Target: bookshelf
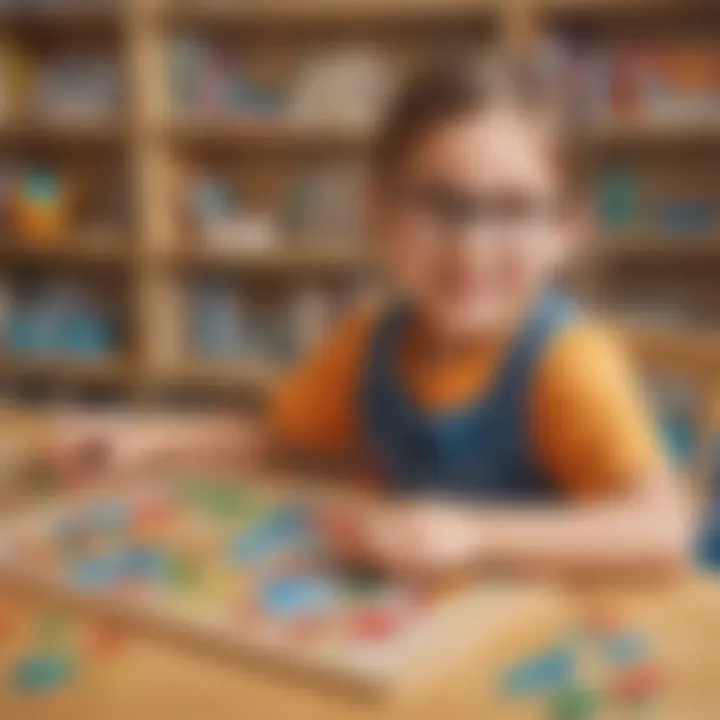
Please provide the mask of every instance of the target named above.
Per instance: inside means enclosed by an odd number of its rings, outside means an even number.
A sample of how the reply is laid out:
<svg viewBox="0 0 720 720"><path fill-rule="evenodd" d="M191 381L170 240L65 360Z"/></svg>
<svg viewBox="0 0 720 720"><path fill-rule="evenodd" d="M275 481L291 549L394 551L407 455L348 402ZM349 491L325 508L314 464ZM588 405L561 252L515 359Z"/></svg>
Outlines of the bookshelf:
<svg viewBox="0 0 720 720"><path fill-rule="evenodd" d="M356 247L334 249L329 239L263 248L209 248L188 240L174 200L176 177L189 162L301 164L319 158L358 158L373 138L372 124L284 118L194 117L175 112L169 96L168 55L173 37L183 33L203 33L250 49L279 43L297 51L362 43L385 48L453 41L502 44L524 52L542 31L571 26L587 37L611 38L634 33L695 38L720 29L720 14L710 3L673 0L367 0L357 3L317 0L263 2L219 0L119 0L115 3L85 3L49 10L0 9L0 42L10 40L35 48L103 46L115 55L125 82L122 109L110 117L83 122L28 115L0 116L0 155L10 147L14 153L103 162L128 174L127 222L120 231L68 229L52 244L28 247L0 232L0 267L7 276L42 269L61 269L96 278L112 276L121 296L123 344L105 357L88 361L49 356L41 359L0 356L0 383L35 378L71 386L115 385L129 401L144 403L161 401L167 391L184 390L211 395L267 387L275 367L258 361L200 360L189 355L185 342L188 286L196 276L213 275L240 282L247 278L268 278L285 288L319 278L334 282L371 275L375 263ZM694 269L720 271L720 230L684 242L658 242L652 230L635 230L599 243L600 284L623 268L652 270L659 267L689 282L692 304L709 308L720 319L720 289L693 287ZM680 124L663 126L627 120L589 126L585 139L600 166L609 157L656 157L670 153L720 157L720 131L717 122L688 128ZM643 358L706 378L720 365L720 334L710 329L645 328L620 324L625 335Z"/></svg>

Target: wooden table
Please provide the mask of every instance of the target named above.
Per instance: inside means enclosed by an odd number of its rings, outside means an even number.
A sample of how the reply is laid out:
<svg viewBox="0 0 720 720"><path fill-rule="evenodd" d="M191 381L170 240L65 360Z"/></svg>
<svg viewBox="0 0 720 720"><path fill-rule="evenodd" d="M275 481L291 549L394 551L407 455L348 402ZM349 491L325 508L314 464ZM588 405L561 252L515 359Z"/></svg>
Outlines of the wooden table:
<svg viewBox="0 0 720 720"><path fill-rule="evenodd" d="M4 720L117 720L129 718L163 720L226 720L231 717L252 720L434 720L475 720L482 717L500 720L533 720L545 717L538 702L509 700L497 692L503 669L569 631L578 608L600 603L616 612L635 629L647 632L668 672L667 702L655 717L671 720L714 720L720 710L720 581L697 577L674 587L593 591L590 599L565 592L552 594L533 617L520 618L513 629L492 645L480 642L457 665L440 669L436 683L397 703L341 692L321 682L310 682L257 667L237 666L174 649L146 639L132 638L115 658L86 660L75 682L47 696L25 696L8 689L7 677L3 677L0 695L0 717ZM5 676L10 658L16 656L22 642L0 642L0 663ZM625 718L609 709L602 717L608 720Z"/></svg>
<svg viewBox="0 0 720 720"><path fill-rule="evenodd" d="M401 704L345 693L320 682L307 682L258 667L233 665L139 637L129 638L121 653L109 659L91 659L83 662L75 681L48 696L26 696L14 692L8 675L12 663L23 650L23 637L9 640L2 627L2 603L8 599L0 597L0 720L230 720L478 720L538 720L545 717L539 703L510 700L497 691L503 670L568 632L581 609L597 603L610 608L635 629L648 633L668 671L667 703L662 715L649 715L670 720L713 720L720 717L720 579L696 576L675 585L662 587L595 589L581 593L556 590L543 594L536 611L519 618L513 628L489 645L480 630L466 655L451 666L439 669L436 683L419 689ZM34 418L24 422L12 415L10 424L0 421L0 427L22 433L25 444L36 445L39 436ZM625 720L611 708L603 715L604 720Z"/></svg>

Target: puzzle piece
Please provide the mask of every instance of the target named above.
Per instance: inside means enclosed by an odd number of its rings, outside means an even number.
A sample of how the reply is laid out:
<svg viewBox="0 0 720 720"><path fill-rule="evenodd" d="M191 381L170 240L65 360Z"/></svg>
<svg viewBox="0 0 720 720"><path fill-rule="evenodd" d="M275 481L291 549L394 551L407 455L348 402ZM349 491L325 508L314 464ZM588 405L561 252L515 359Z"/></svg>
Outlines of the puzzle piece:
<svg viewBox="0 0 720 720"><path fill-rule="evenodd" d="M572 686L561 690L553 698L551 705L553 720L590 720L597 717L601 706L599 694L591 690Z"/></svg>
<svg viewBox="0 0 720 720"><path fill-rule="evenodd" d="M108 557L89 557L70 561L69 575L73 584L79 589L90 591L97 591L110 589L115 584L121 576L116 558Z"/></svg>
<svg viewBox="0 0 720 720"><path fill-rule="evenodd" d="M258 600L262 609L269 614L278 618L294 618L302 616L323 614L331 611L337 603L337 591L331 582L325 579L309 578L288 577L275 579L264 584L259 591Z"/></svg>
<svg viewBox="0 0 720 720"><path fill-rule="evenodd" d="M614 696L621 701L637 702L650 699L659 695L664 685L664 677L662 671L657 665L647 664L625 672L616 678L612 688Z"/></svg>
<svg viewBox="0 0 720 720"><path fill-rule="evenodd" d="M612 666L619 667L625 667L635 665L644 660L649 656L649 646L646 638L639 634L635 633L623 633L606 639L603 645L603 653L605 661Z"/></svg>
<svg viewBox="0 0 720 720"><path fill-rule="evenodd" d="M76 670L74 661L68 656L40 655L21 660L16 667L13 674L13 683L16 690L22 693L40 693L55 690L71 681L75 675Z"/></svg>
<svg viewBox="0 0 720 720"><path fill-rule="evenodd" d="M510 669L505 676L503 684L506 694L513 696L526 696L551 692L574 681L575 667L575 658L569 650L562 648L550 650Z"/></svg>
<svg viewBox="0 0 720 720"><path fill-rule="evenodd" d="M166 576L167 559L164 553L156 547L140 545L126 549L120 559L122 579L139 580L158 580Z"/></svg>

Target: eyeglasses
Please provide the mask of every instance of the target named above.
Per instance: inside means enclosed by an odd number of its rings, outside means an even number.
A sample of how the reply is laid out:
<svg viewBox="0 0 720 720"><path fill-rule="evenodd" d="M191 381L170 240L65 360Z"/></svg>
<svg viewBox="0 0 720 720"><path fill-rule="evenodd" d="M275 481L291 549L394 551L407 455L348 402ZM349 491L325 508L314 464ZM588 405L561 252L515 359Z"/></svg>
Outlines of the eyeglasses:
<svg viewBox="0 0 720 720"><path fill-rule="evenodd" d="M422 186L396 186L390 190L392 199L398 209L422 221L426 221L441 230L456 230L470 228L496 228L515 229L532 227L559 219L564 211L563 203L557 198L543 197L532 197L528 194L508 192L482 195L463 192L451 187L437 184Z"/></svg>

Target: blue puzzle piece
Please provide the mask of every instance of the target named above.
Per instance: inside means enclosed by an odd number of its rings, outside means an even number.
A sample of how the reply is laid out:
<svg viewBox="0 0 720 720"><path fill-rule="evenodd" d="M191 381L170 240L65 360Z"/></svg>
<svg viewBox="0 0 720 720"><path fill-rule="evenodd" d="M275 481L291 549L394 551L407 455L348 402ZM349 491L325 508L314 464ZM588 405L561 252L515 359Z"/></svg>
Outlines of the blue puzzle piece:
<svg viewBox="0 0 720 720"><path fill-rule="evenodd" d="M111 500L97 503L91 508L90 513L93 524L97 529L111 531L118 531L124 529L128 524L130 517L130 513L125 503Z"/></svg>
<svg viewBox="0 0 720 720"><path fill-rule="evenodd" d="M287 504L273 511L262 520L261 524L267 533L279 541L289 542L306 536L309 532L310 525L308 511L304 506Z"/></svg>
<svg viewBox="0 0 720 720"><path fill-rule="evenodd" d="M567 650L559 649L534 658L508 670L504 677L503 686L505 693L511 696L525 696L553 691L572 682L574 677L575 665L572 653Z"/></svg>
<svg viewBox="0 0 720 720"><path fill-rule="evenodd" d="M329 611L337 601L332 583L324 579L312 578L293 578L275 579L265 584L260 591L260 602L263 609L269 614L283 618L293 618L309 614L313 615Z"/></svg>
<svg viewBox="0 0 720 720"><path fill-rule="evenodd" d="M230 564L243 566L258 562L275 552L290 548L296 548L307 545L311 535L306 511L302 508L294 506L287 506L274 511L262 519L254 526L240 534L236 535L230 542L229 559Z"/></svg>
<svg viewBox="0 0 720 720"><path fill-rule="evenodd" d="M70 565L70 574L73 584L78 588L86 590L103 590L112 587L119 578L119 570L116 558L108 557L94 557L74 560Z"/></svg>
<svg viewBox="0 0 720 720"><path fill-rule="evenodd" d="M254 529L236 536L230 541L229 555L228 560L231 565L242 566L252 565L262 560L272 549L272 545L263 532L258 532Z"/></svg>
<svg viewBox="0 0 720 720"><path fill-rule="evenodd" d="M647 640L639 634L625 633L605 640L603 648L603 654L607 663L617 667L625 667L635 665L646 659L649 653L649 649Z"/></svg>
<svg viewBox="0 0 720 720"><path fill-rule="evenodd" d="M127 550L119 557L120 572L124 578L139 579L145 579L149 580L163 577L166 569L166 557L164 553L156 548L150 547L138 546Z"/></svg>
<svg viewBox="0 0 720 720"><path fill-rule="evenodd" d="M39 693L54 690L71 681L75 673L75 668L71 658L60 656L39 656L22 660L16 667L13 674L13 684L17 691L25 693Z"/></svg>

